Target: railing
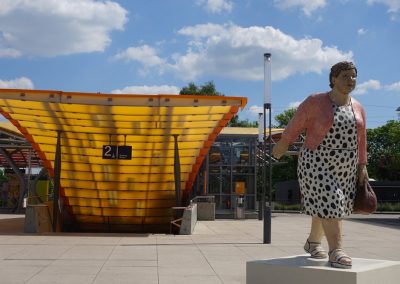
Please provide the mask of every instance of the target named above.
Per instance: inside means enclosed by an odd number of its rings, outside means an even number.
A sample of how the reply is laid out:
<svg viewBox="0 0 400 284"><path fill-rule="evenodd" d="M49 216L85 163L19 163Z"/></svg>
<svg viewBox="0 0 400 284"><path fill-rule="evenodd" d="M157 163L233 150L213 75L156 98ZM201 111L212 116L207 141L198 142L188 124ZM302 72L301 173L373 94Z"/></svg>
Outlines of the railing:
<svg viewBox="0 0 400 284"><path fill-rule="evenodd" d="M197 196L190 201L190 203L201 203L199 202L208 203L215 203L215 196L208 195L206 196Z"/></svg>
<svg viewBox="0 0 400 284"><path fill-rule="evenodd" d="M173 213L173 219L170 223L170 234L174 233L175 234L179 234L179 232L183 218L183 214L184 210L188 207L172 207Z"/></svg>

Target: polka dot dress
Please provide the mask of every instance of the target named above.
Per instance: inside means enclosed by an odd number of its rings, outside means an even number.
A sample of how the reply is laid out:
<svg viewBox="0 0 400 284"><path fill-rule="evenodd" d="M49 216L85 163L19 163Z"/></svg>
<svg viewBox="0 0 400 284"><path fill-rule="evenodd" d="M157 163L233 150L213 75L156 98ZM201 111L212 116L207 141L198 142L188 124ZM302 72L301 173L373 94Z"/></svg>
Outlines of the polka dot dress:
<svg viewBox="0 0 400 284"><path fill-rule="evenodd" d="M317 217L324 218L341 218L351 214L352 210L356 187L357 166L358 162L357 137L356 123L351 104L343 106L338 106L332 102L334 114L334 123L322 142L315 151L303 148L301 148L298 166L298 177L306 214Z"/></svg>

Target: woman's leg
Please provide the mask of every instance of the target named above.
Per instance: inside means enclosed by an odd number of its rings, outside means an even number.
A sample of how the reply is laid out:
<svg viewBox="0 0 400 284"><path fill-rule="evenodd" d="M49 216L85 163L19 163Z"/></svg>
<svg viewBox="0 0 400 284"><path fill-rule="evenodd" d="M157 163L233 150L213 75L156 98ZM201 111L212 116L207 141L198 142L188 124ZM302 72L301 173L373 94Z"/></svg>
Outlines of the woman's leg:
<svg viewBox="0 0 400 284"><path fill-rule="evenodd" d="M342 252L342 220L333 218L334 219L321 219L322 224L327 241L329 246L329 253L339 254L339 257L335 260L335 256L330 257L330 261L337 261L345 266L351 267L352 262L351 258Z"/></svg>
<svg viewBox="0 0 400 284"><path fill-rule="evenodd" d="M311 257L316 258L326 258L327 254L325 250L323 249L321 245L321 241L324 235L324 232L322 224L321 219L317 217L312 217L311 228L309 236L304 246L304 250L312 255L311 256Z"/></svg>
<svg viewBox="0 0 400 284"><path fill-rule="evenodd" d="M311 228L310 233L308 239L311 242L316 242L320 243L324 235L324 231L322 223L321 218L317 217L312 217Z"/></svg>
<svg viewBox="0 0 400 284"><path fill-rule="evenodd" d="M329 247L329 251L331 251L335 249L341 249L342 247L342 220L333 218L331 219L325 219L321 218L321 221Z"/></svg>

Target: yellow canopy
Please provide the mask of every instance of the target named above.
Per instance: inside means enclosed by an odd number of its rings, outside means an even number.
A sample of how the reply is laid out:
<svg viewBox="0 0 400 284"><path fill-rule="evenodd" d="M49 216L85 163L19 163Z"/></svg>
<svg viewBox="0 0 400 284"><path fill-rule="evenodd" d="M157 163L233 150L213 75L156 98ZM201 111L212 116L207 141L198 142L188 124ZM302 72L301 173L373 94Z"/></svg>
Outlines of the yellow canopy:
<svg viewBox="0 0 400 284"><path fill-rule="evenodd" d="M174 162L174 135L178 135L179 152L181 168L181 184L184 198L192 187L198 171L210 147L218 134L238 110L246 104L246 98L234 97L176 95L119 95L36 90L0 89L0 112L13 123L32 145L43 161L50 174L54 176L54 162L57 138L57 132L61 130L61 167L60 194L65 207L82 228L90 228L99 225L148 225L169 224L171 217L171 207L175 205ZM102 154L110 148L102 149L106 146L132 146L132 159L104 159Z"/></svg>

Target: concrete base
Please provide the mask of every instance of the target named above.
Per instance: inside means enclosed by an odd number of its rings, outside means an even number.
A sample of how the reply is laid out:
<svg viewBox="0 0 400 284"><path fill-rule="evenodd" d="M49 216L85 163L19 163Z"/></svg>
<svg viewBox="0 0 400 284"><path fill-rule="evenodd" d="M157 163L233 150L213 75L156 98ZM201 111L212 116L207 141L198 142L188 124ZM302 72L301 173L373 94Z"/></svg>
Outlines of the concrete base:
<svg viewBox="0 0 400 284"><path fill-rule="evenodd" d="M373 259L352 258L353 265L351 269L342 269L332 268L327 259L319 260L310 258L309 255L300 255L283 258L270 259L251 261L247 262L246 271L246 283L251 284L282 283L289 284L293 283L298 284L321 283L326 284L398 284L400 280L400 262L396 261L377 260Z"/></svg>
<svg viewBox="0 0 400 284"><path fill-rule="evenodd" d="M184 210L182 218L181 225L179 233L181 235L190 235L193 233L195 226L197 222L197 204L193 204L184 209Z"/></svg>
<svg viewBox="0 0 400 284"><path fill-rule="evenodd" d="M47 205L43 204L36 205L28 205L26 209L25 216L24 233L39 233L50 232L52 231L51 220L49 214L49 210Z"/></svg>
<svg viewBox="0 0 400 284"><path fill-rule="evenodd" d="M215 203L213 202L197 202L197 212L198 216L197 217L199 221L214 221L215 219Z"/></svg>

